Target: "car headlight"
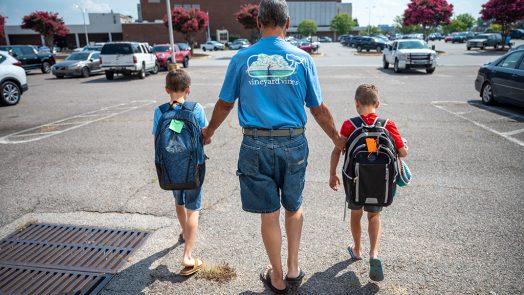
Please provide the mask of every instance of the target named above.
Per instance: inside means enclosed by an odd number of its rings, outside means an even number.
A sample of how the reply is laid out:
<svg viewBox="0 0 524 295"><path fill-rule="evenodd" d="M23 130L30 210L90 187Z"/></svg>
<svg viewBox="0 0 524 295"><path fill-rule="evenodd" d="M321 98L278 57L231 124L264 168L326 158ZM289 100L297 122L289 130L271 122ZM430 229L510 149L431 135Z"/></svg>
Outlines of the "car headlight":
<svg viewBox="0 0 524 295"><path fill-rule="evenodd" d="M402 53L399 55L399 59L407 60L406 59L408 58L408 54Z"/></svg>
<svg viewBox="0 0 524 295"><path fill-rule="evenodd" d="M430 54L430 60L433 60L437 58L437 55L435 53L431 53L433 54Z"/></svg>
<svg viewBox="0 0 524 295"><path fill-rule="evenodd" d="M71 69L74 69L79 67L81 65L79 64L74 64L72 65L71 65L67 68Z"/></svg>

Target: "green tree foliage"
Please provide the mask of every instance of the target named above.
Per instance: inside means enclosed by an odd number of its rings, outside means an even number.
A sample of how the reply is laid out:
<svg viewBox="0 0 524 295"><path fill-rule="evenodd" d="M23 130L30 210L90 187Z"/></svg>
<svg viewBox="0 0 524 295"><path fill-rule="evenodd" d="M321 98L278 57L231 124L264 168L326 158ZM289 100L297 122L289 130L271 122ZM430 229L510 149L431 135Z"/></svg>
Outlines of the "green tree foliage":
<svg viewBox="0 0 524 295"><path fill-rule="evenodd" d="M382 31L376 26L368 26L366 29L360 32L360 35L365 35L363 36L370 35L375 35L382 34Z"/></svg>
<svg viewBox="0 0 524 295"><path fill-rule="evenodd" d="M402 16L396 16L394 19L394 26L396 31L403 34L418 33L422 31L422 27L419 25L410 25L408 26L404 24L404 20Z"/></svg>
<svg viewBox="0 0 524 295"><path fill-rule="evenodd" d="M460 14L455 17L454 19L461 22L464 25L465 29L463 29L468 31L472 29L476 22L475 18L471 15L467 13L463 13L465 14Z"/></svg>
<svg viewBox="0 0 524 295"><path fill-rule="evenodd" d="M354 23L350 16L346 13L342 13L337 15L332 19L330 26L331 31L335 31L337 35L343 35L347 34L351 32L355 24Z"/></svg>
<svg viewBox="0 0 524 295"><path fill-rule="evenodd" d="M477 22L474 17L469 14L465 13L466 14L460 14L453 18L449 24L445 25L442 26L443 30L444 33L447 34L455 32L459 32L468 31L472 29L473 27Z"/></svg>
<svg viewBox="0 0 524 295"><path fill-rule="evenodd" d="M317 25L315 22L315 21L308 19L304 19L298 26L298 33L304 36L307 36L315 34L317 31Z"/></svg>

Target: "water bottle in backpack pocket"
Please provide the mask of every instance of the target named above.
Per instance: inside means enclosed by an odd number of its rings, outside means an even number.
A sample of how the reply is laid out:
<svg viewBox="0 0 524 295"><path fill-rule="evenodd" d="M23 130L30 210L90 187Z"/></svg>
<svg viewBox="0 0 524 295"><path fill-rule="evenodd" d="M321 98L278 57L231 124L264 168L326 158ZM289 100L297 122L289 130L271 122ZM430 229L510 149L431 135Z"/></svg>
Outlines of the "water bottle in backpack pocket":
<svg viewBox="0 0 524 295"><path fill-rule="evenodd" d="M342 174L344 187L346 195L346 200L357 205L388 206L392 203L396 188L396 181L398 172L397 161L397 154L394 142L386 129L387 120L378 119L371 125L366 124L360 117L349 119L355 129L348 139L346 146L346 151Z"/></svg>
<svg viewBox="0 0 524 295"><path fill-rule="evenodd" d="M159 108L162 114L158 124L155 136L155 164L159 181L160 187L165 190L184 190L195 189L201 186L204 180L205 172L205 157L201 130L194 112L196 106L196 102L186 102L182 104L180 109L173 109L172 105L168 103L160 106Z"/></svg>

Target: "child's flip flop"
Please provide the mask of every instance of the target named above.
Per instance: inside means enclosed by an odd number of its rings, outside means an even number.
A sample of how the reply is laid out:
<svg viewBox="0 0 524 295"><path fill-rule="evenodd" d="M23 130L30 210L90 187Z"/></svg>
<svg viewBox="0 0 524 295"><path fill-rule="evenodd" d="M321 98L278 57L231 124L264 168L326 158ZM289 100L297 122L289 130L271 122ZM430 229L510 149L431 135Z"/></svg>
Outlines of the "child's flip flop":
<svg viewBox="0 0 524 295"><path fill-rule="evenodd" d="M305 274L301 268L297 277L291 278L286 275L285 280L290 284L295 285L299 285L302 281L305 275Z"/></svg>
<svg viewBox="0 0 524 295"><path fill-rule="evenodd" d="M350 256L352 260L359 261L357 260L361 260L363 259L359 256L358 256L355 254L352 246L349 246L347 249Z"/></svg>
<svg viewBox="0 0 524 295"><path fill-rule="evenodd" d="M371 280L376 281L380 281L384 280L384 276L381 259L379 258L370 258L369 263L370 261L370 270L369 275Z"/></svg>
<svg viewBox="0 0 524 295"><path fill-rule="evenodd" d="M195 259L195 262L193 266L186 266L180 271L180 275L183 276L189 276L194 274L202 269L203 265L203 261L202 261L199 259Z"/></svg>

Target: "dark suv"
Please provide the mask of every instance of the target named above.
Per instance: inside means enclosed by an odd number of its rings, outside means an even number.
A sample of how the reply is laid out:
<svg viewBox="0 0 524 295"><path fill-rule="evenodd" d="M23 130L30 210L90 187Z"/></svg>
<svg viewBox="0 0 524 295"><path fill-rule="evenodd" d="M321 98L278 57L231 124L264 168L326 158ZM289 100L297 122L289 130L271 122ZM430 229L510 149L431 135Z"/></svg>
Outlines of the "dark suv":
<svg viewBox="0 0 524 295"><path fill-rule="evenodd" d="M384 49L386 45L384 40L380 38L376 37L362 37L360 40L355 43L355 47L359 53L360 52L365 49L368 53L371 50L375 50L378 52L382 52Z"/></svg>
<svg viewBox="0 0 524 295"><path fill-rule="evenodd" d="M51 70L51 66L55 64L55 60L54 56L50 53L38 53L37 49L33 46L27 45L14 45L10 46L0 46L0 50L8 52L12 56L21 62L23 68L27 71L31 70L40 69L44 73L49 73Z"/></svg>

